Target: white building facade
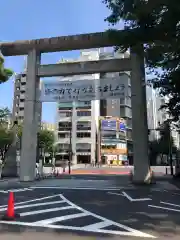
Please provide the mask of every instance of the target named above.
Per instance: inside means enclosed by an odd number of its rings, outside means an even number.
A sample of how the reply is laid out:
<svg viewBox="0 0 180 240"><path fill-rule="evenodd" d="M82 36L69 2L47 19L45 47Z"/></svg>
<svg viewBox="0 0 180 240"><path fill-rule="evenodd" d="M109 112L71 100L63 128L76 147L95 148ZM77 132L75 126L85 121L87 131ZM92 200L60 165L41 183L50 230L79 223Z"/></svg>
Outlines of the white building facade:
<svg viewBox="0 0 180 240"><path fill-rule="evenodd" d="M58 148L58 153L56 157L56 161L68 160L70 156L70 150L72 153L72 164L83 163L88 163L95 162L97 156L96 151L97 137L98 125L99 113L100 105L99 107L100 100L95 100L91 101L81 102L57 103L57 114L56 119L57 125L56 138L56 144ZM68 60L69 62L82 61L99 60L99 50L95 50L93 51L86 51L82 52L78 60ZM99 79L99 74L92 74L88 75L75 76L67 77L63 77L59 78L59 81L65 81L69 80L71 81L88 79L94 81L94 85L96 83L95 79ZM64 60L60 61L64 63Z"/></svg>

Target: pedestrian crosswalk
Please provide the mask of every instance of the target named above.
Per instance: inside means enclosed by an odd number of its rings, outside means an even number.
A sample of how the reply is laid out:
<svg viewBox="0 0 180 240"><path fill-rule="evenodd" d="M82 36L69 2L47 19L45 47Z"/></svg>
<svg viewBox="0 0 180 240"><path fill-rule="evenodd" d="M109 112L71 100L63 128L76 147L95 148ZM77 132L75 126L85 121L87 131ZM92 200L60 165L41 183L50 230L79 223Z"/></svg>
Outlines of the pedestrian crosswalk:
<svg viewBox="0 0 180 240"><path fill-rule="evenodd" d="M14 221L10 222L0 221L0 223L4 223L14 225L28 226L35 227L41 227L55 229L62 229L74 231L81 231L95 233L112 234L116 235L131 236L144 237L149 238L153 238L153 236L142 232L121 224L108 219L104 217L91 212L75 204L69 200L61 194L54 195L33 199L27 201L19 202L15 204L15 211L21 215L19 221ZM4 212L8 206L4 205L0 207L0 213ZM113 230L115 226L117 230Z"/></svg>
<svg viewBox="0 0 180 240"><path fill-rule="evenodd" d="M118 183L112 180L88 179L61 179L60 181L56 179L52 179L51 181L43 182L42 183L40 182L33 186L32 188L37 189L49 189L53 188L62 189L68 189L77 190L75 189L94 190L118 190L123 188L130 189L135 188L134 186L126 181L127 182L122 182Z"/></svg>
<svg viewBox="0 0 180 240"><path fill-rule="evenodd" d="M29 191L33 191L33 188L16 188L16 189L2 190L0 190L0 193L5 193L14 192L15 193Z"/></svg>

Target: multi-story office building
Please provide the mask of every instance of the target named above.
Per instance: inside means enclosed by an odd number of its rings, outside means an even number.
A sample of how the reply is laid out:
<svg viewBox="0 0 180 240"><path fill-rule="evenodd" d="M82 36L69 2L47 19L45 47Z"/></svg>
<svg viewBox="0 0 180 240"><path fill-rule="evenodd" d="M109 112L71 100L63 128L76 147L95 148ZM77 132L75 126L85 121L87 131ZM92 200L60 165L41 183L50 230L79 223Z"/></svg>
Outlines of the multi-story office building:
<svg viewBox="0 0 180 240"><path fill-rule="evenodd" d="M124 80L128 82L128 91L127 95L123 98L119 99L105 99L100 101L100 115L103 116L110 116L115 117L122 118L125 120L127 129L126 128L128 149L128 154L131 155L133 151L132 140L132 120L131 99L131 86L130 75L128 72L118 73L120 72L116 72L114 73L106 73L100 76L102 77L109 78L119 77L121 78L123 82ZM100 53L100 59L122 58L127 58L129 57L129 53L122 54L117 52L113 52L109 53L107 52L104 52Z"/></svg>
<svg viewBox="0 0 180 240"><path fill-rule="evenodd" d="M99 116L109 116L121 118L124 118L127 125L127 135L130 148L129 152L132 152L132 115L131 111L130 90L130 78L128 73L107 73L105 74L94 74L83 76L73 76L69 78L61 78L60 80L72 80L88 79L109 78L120 77L120 79L128 81L129 85L129 92L125 98L121 99L111 99L90 101L85 103L81 102L70 104L72 103L62 103L58 105L57 116L58 127L57 142L59 146L59 150L61 151L59 158L62 159L68 159L69 148L70 138L72 134L72 143L73 161L78 163L84 161L95 161L97 155L96 151L98 128L98 120ZM102 52L99 49L94 51L82 51L80 57L77 61L86 61L104 59L129 57L129 53L125 54ZM67 62L74 61L76 60L63 60L60 62ZM70 123L72 119L72 130ZM70 130L72 133L71 135Z"/></svg>
<svg viewBox="0 0 180 240"><path fill-rule="evenodd" d="M69 153L72 152L72 164L81 163L88 163L96 161L96 152L97 136L97 132L99 112L99 100L94 100L83 102L83 101L64 103L58 103L57 110L57 137L58 155L56 156L57 160L68 160L70 155ZM89 51L82 52L78 60L67 60L72 62L76 61L99 60L99 50L94 51L87 52ZM92 75L75 76L60 78L59 77L59 81L73 80L77 80L92 79L95 85L97 83L94 80L99 78L99 74L90 74ZM60 61L64 62L65 60Z"/></svg>
<svg viewBox="0 0 180 240"><path fill-rule="evenodd" d="M24 108L26 93L26 72L22 72L24 73L17 74L15 77L14 84L14 95L13 104L12 119L13 121L17 120L19 122L17 123L22 123L24 119ZM39 123L41 123L41 117L42 105L39 101L37 104L38 111Z"/></svg>
<svg viewBox="0 0 180 240"><path fill-rule="evenodd" d="M127 144L126 129L126 125L124 121L124 119L115 118L111 117L100 117L99 122L98 142L99 150L99 159L101 159L101 163L117 165L126 165L127 163Z"/></svg>
<svg viewBox="0 0 180 240"><path fill-rule="evenodd" d="M166 102L169 99L165 97L161 97L158 92L158 91L153 88L152 84L148 83L146 87L147 99L147 114L149 133L149 139L150 141L157 140L160 136L158 129L163 123L165 121L169 118L169 116L166 111L167 110L161 109L160 109ZM179 134L171 125L171 133L176 147L179 148L180 144Z"/></svg>

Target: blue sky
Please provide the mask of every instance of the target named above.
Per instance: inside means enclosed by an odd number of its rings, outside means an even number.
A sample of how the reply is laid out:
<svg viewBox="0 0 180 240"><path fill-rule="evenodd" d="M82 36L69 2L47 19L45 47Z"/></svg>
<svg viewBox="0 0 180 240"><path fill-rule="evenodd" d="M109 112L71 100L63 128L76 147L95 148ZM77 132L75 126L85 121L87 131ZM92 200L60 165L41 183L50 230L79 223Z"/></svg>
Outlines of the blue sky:
<svg viewBox="0 0 180 240"><path fill-rule="evenodd" d="M108 24L103 19L109 14L108 10L101 0L27 0L1 0L1 26L0 41L6 41L23 40L27 39L48 37L66 35L77 34L101 31L108 29ZM13 81L12 78L9 82L0 85L0 106L12 108L13 92ZM71 52L64 52L43 54L42 59L42 64L55 63L62 57L75 57L79 54L76 50ZM5 58L5 65L18 73L22 71L24 66L24 56L17 57L9 57ZM43 103L43 115L42 120L53 122L55 121L55 104L51 103Z"/></svg>

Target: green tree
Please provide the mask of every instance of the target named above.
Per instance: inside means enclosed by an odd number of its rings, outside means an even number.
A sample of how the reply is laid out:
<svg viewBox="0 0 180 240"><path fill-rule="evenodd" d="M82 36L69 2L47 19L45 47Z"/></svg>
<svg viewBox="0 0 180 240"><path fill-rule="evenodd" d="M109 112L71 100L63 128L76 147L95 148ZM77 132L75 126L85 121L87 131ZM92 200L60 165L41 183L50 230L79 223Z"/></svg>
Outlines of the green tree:
<svg viewBox="0 0 180 240"><path fill-rule="evenodd" d="M47 152L51 152L53 148L54 140L54 133L52 131L44 130L40 130L37 135L38 137L38 145L40 149ZM23 126L19 125L18 130L18 136L20 139L21 141L22 135L22 127Z"/></svg>
<svg viewBox="0 0 180 240"><path fill-rule="evenodd" d="M39 148L44 149L45 152L48 152L52 150L53 149L54 139L54 133L51 131L45 130L41 130L38 134L38 138Z"/></svg>
<svg viewBox="0 0 180 240"><path fill-rule="evenodd" d="M0 155L2 160L6 159L5 158L5 155L13 141L13 132L10 130L9 130L3 126L0 126Z"/></svg>
<svg viewBox="0 0 180 240"><path fill-rule="evenodd" d="M4 59L2 55L0 53L0 84L5 82L9 80L9 78L13 75L13 71L9 69L5 68L4 67Z"/></svg>
<svg viewBox="0 0 180 240"><path fill-rule="evenodd" d="M149 143L149 151L150 149L149 155L151 164L154 165L158 156L160 156L162 161L164 155L168 159L169 159L168 163L170 164L172 170L172 166L173 162L172 159L172 155L177 153L177 149L174 143L173 136L172 138L171 132L171 128L170 121L165 121L157 130L160 134L160 138Z"/></svg>
<svg viewBox="0 0 180 240"><path fill-rule="evenodd" d="M179 120L180 110L180 82L179 80L180 74L180 5L179 0L138 0L102 0L110 10L110 14L106 19L111 26L114 26L123 20L125 30L121 34L116 30L109 30L109 37L121 47L121 50L125 50L129 48L129 46L135 46L142 43L144 44L146 66L155 77L153 80L155 87L160 89L160 94L169 96L169 99L165 106L169 111L174 121Z"/></svg>
<svg viewBox="0 0 180 240"><path fill-rule="evenodd" d="M8 123L9 118L11 114L10 110L6 107L7 108L0 108L0 124L3 125L7 125Z"/></svg>

